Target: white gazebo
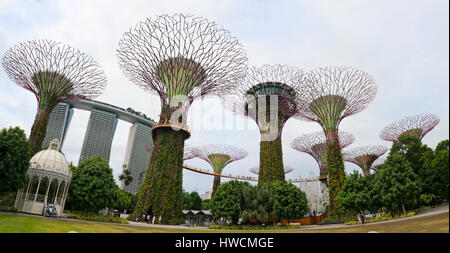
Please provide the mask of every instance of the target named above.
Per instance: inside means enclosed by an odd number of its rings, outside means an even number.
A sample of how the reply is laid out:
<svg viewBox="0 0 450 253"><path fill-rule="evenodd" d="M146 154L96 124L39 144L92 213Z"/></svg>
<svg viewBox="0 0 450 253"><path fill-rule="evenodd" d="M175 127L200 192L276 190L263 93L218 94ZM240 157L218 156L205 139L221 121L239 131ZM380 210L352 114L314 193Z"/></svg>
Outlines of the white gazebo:
<svg viewBox="0 0 450 253"><path fill-rule="evenodd" d="M55 139L51 141L48 149L40 151L34 155L30 161L30 166L26 173L27 179L26 186L18 191L15 203L15 207L19 209L22 212L43 215L44 213L44 206L47 204L52 204L55 206L58 217L62 215L69 188L72 173L68 163L64 155L58 151L59 149L59 141Z"/></svg>

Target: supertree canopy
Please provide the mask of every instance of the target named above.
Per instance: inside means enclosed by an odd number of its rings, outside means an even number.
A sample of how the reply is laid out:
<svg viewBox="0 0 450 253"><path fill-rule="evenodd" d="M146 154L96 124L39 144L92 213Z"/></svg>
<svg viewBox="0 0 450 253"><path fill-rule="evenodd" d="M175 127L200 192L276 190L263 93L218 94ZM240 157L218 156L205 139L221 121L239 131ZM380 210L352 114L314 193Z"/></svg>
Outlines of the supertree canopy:
<svg viewBox="0 0 450 253"><path fill-rule="evenodd" d="M183 160L189 160L194 158L197 157L198 149L195 147L190 146L186 146L185 145L184 150Z"/></svg>
<svg viewBox="0 0 450 253"><path fill-rule="evenodd" d="M195 156L209 163L212 167L215 173L221 174L223 170L226 166L232 162L243 159L248 155L247 151L243 150L243 149L228 145L217 145L212 144L208 145L196 147L196 154ZM216 192L220 184L221 179L221 175L215 175L214 178L213 188L212 195Z"/></svg>
<svg viewBox="0 0 450 253"><path fill-rule="evenodd" d="M235 113L249 117L256 121L259 128L261 137L260 148L260 155L259 182L268 182L285 179L284 174L283 157L281 141L282 130L284 125L288 119L298 113L303 107L301 96L301 90L303 71L295 67L280 65L263 65L263 66L250 68L248 74L239 87L233 94L232 98L226 106Z"/></svg>
<svg viewBox="0 0 450 253"><path fill-rule="evenodd" d="M410 116L395 122L385 127L380 133L380 138L384 140L389 141L397 142L400 135L411 135L421 139L437 125L440 121L439 117L434 114L417 114L419 115Z"/></svg>
<svg viewBox="0 0 450 253"><path fill-rule="evenodd" d="M320 172L320 177L325 177L328 175L326 155L327 150L326 137L322 131L312 133L303 135L296 138L291 142L291 147L296 150L302 152L306 153L312 156L317 162L319 166ZM355 139L353 135L349 133L343 131L339 131L339 143L341 149L346 147L353 143Z"/></svg>
<svg viewBox="0 0 450 253"><path fill-rule="evenodd" d="M386 157L380 157L374 161L372 165L371 169L375 171L381 168L381 165L384 164L385 160L386 162Z"/></svg>
<svg viewBox="0 0 450 253"><path fill-rule="evenodd" d="M37 111L30 135L29 140L32 151L31 156L41 150L46 133L47 126L51 112L58 102L81 99L91 99L101 95L106 85L106 76L97 63L88 55L61 43L43 39L28 41L18 44L6 51L1 64L11 80L21 87L30 91L36 96L37 102Z"/></svg>
<svg viewBox="0 0 450 253"><path fill-rule="evenodd" d="M234 89L246 72L247 57L244 51L236 38L230 35L228 31L211 22L206 19L182 14L176 14L172 16L164 15L159 16L154 19L149 18L139 23L124 34L117 51L120 67L130 80L143 89L159 96L161 103L161 111L159 124L153 127L152 132L154 145L145 182L139 194L138 202L132 217L140 217L150 210L157 217L161 217L161 223L168 223L170 219L180 216L182 207L182 169L184 142L190 135L186 128L186 117L189 106L196 98L203 97L207 95L219 95Z"/></svg>
<svg viewBox="0 0 450 253"><path fill-rule="evenodd" d="M369 176L374 162L377 159L388 151L387 147L380 145L370 145L368 146L364 146L352 149L346 152L344 156L344 161L351 162L359 166L362 170L364 176Z"/></svg>
<svg viewBox="0 0 450 253"><path fill-rule="evenodd" d="M256 175L259 175L259 167L254 167L248 170L250 171L250 172ZM293 168L289 166L285 166L284 171L285 174L287 174L293 171L294 170Z"/></svg>
<svg viewBox="0 0 450 253"><path fill-rule="evenodd" d="M376 90L375 80L368 74L362 71L348 67L337 66L339 67L327 67L321 68L308 72L305 76L305 80L304 97L308 104L297 115L302 119L316 122L321 125L326 136L327 150L328 182L330 202L330 215L339 219L341 215L339 204L336 199L345 179L345 170L338 137L338 130L340 122L345 118L361 111L373 100L376 94Z"/></svg>

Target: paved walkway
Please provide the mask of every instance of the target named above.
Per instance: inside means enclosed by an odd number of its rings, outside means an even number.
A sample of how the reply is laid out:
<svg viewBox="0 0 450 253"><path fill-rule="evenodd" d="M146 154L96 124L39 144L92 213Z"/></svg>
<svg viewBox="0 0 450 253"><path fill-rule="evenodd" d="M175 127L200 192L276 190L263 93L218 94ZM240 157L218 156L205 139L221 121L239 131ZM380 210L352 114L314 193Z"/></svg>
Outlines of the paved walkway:
<svg viewBox="0 0 450 253"><path fill-rule="evenodd" d="M364 226L370 224L380 224L384 223L395 222L401 220L415 219L416 218L449 212L449 205L445 205L431 209L410 217L401 218L392 220L382 221L374 223L361 224L353 225L337 224L315 225L309 225L300 227L298 230L321 229L339 228L348 227ZM110 224L126 226L149 227L153 228L176 229L181 229L204 230L211 230L207 227L188 227L180 225L168 225L150 224L142 222L137 222L129 221L129 224L121 224L117 223L101 222ZM38 215L29 214L23 213L18 213L4 212L0 211L0 214L7 214L12 215L25 216L38 217L48 219L56 219L54 218L46 217ZM78 221L91 222L95 221L88 221L69 218L57 218L59 220ZM251 230L254 231L266 231L264 230ZM292 230L291 228L287 230Z"/></svg>
<svg viewBox="0 0 450 253"><path fill-rule="evenodd" d="M340 228L352 226L353 227L360 226L364 226L370 224L380 224L394 222L401 220L406 220L413 219L421 217L434 215L437 214L449 212L449 205L444 205L446 206L442 206L431 209L420 213L413 216L396 219L391 220L381 221L373 223L359 224L352 225L338 224L315 225L302 226L300 229L323 229L336 228Z"/></svg>

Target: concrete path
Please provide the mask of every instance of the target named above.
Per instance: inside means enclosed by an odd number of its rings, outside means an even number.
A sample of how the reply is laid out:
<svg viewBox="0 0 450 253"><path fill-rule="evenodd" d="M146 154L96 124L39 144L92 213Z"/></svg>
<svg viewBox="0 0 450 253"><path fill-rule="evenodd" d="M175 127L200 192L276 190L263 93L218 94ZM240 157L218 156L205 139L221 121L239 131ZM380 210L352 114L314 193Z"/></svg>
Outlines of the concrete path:
<svg viewBox="0 0 450 253"><path fill-rule="evenodd" d="M449 212L449 205L445 205L428 210L410 217L401 218L392 220L382 221L374 223L360 224L353 225L337 224L315 225L311 225L303 226L298 229L293 230L301 230L323 229L338 228L349 227L364 226L370 224L380 224L384 223L395 222L401 220L415 219L415 218L433 215L443 213ZM137 222L129 221L129 224L124 224L105 222L99 222L102 223L106 223L116 225L128 226L145 227L155 228L174 229L181 229L204 230L211 230L206 227L188 227L180 225L168 225L150 224L142 222ZM5 214L23 216L37 217L47 219L53 219L73 221L96 222L94 221L89 221L67 218L54 218L37 215L22 213L18 213L4 212L0 211L0 214ZM251 230L256 232L259 231L268 231L266 230ZM293 229L285 229L287 230L291 230Z"/></svg>
<svg viewBox="0 0 450 253"><path fill-rule="evenodd" d="M381 221L373 223L359 224L352 225L338 224L317 225L313 225L303 226L300 229L304 230L309 229L321 229L338 228L349 227L364 226L370 224L380 224L394 222L401 220L406 220L413 219L426 216L449 212L449 205L444 205L446 206L442 206L431 209L420 213L413 216L396 219L391 220Z"/></svg>

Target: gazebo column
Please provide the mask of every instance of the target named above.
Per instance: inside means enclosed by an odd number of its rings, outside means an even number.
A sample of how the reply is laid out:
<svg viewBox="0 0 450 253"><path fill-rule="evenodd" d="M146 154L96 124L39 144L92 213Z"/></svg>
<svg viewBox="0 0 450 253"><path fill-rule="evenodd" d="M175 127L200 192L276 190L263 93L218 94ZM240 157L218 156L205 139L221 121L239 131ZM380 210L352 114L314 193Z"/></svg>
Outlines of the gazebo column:
<svg viewBox="0 0 450 253"><path fill-rule="evenodd" d="M49 188L50 190L51 183L49 179L48 180L48 186L45 194L44 201L45 205L47 203Z"/></svg>
<svg viewBox="0 0 450 253"><path fill-rule="evenodd" d="M60 186L62 183L61 181L58 185L57 190L55 196L55 200L54 198L53 204L56 204L58 196Z"/></svg>
<svg viewBox="0 0 450 253"><path fill-rule="evenodd" d="M27 200L28 198L30 185L33 179L33 178L34 177L30 178L28 184L24 200Z"/></svg>
<svg viewBox="0 0 450 253"><path fill-rule="evenodd" d="M41 181L40 177L38 180L38 184L34 198L34 201L32 202L36 202L37 196Z"/></svg>
<svg viewBox="0 0 450 253"><path fill-rule="evenodd" d="M66 186L64 197L62 201L63 201L62 208L63 211L64 209L64 208L68 192L70 184L70 181L67 185L67 188Z"/></svg>

